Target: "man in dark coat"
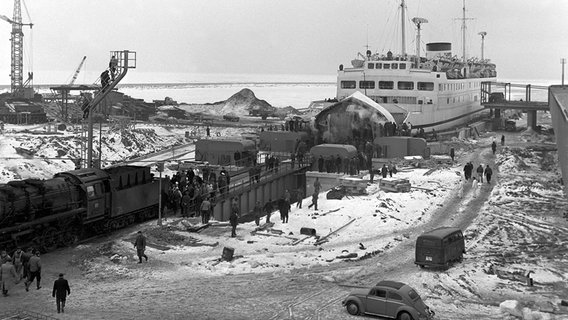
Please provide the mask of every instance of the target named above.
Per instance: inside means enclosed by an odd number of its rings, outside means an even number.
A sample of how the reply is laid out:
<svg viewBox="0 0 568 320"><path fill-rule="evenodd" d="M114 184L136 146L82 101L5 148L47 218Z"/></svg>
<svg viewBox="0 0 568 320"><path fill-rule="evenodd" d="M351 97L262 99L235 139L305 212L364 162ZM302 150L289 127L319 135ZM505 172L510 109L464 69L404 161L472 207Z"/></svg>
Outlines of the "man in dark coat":
<svg viewBox="0 0 568 320"><path fill-rule="evenodd" d="M142 257L144 257L146 262L147 260L148 262L148 257L145 255L146 239L144 235L143 236L142 231L138 231L138 235L135 241L134 246L137 250L137 254L139 259L138 263L142 263Z"/></svg>
<svg viewBox="0 0 568 320"><path fill-rule="evenodd" d="M281 198L279 202L279 209L281 217L281 219L283 223L287 223L290 209L290 202L285 199L286 198Z"/></svg>
<svg viewBox="0 0 568 320"><path fill-rule="evenodd" d="M265 204L263 208L263 209L266 214L266 223L270 223L270 219L272 211L273 211L273 206L272 201L270 198Z"/></svg>
<svg viewBox="0 0 568 320"><path fill-rule="evenodd" d="M386 166L386 164L383 164L383 167L381 169L381 173L383 178L386 178L389 170L388 169Z"/></svg>
<svg viewBox="0 0 568 320"><path fill-rule="evenodd" d="M318 198L319 194L316 192L315 191L312 195L312 202L309 206L308 204L308 208L311 208L313 206L316 211L318 210L317 206Z"/></svg>
<svg viewBox="0 0 568 320"><path fill-rule="evenodd" d="M484 171L484 173L486 177L487 183L490 184L491 182L492 173L492 169L487 165Z"/></svg>
<svg viewBox="0 0 568 320"><path fill-rule="evenodd" d="M239 211L238 203L234 201L231 207L230 219L230 223L232 227L232 232L231 237L236 237L236 228L238 224L238 220L240 216Z"/></svg>
<svg viewBox="0 0 568 320"><path fill-rule="evenodd" d="M481 163L476 170L476 171L478 175L478 179L480 183L484 183L483 182L484 169Z"/></svg>
<svg viewBox="0 0 568 320"><path fill-rule="evenodd" d="M64 309L67 295L70 295L70 288L68 282L64 277L63 273L60 273L58 279L54 281L54 284L52 293L52 297L56 297L57 313L64 313Z"/></svg>
<svg viewBox="0 0 568 320"><path fill-rule="evenodd" d="M496 142L494 141L493 140L491 147L493 154L495 154L497 146Z"/></svg>
<svg viewBox="0 0 568 320"><path fill-rule="evenodd" d="M255 220L255 223L258 227L260 224L260 219L262 215L262 207L260 201L256 201L256 204L254 208L253 207L253 212Z"/></svg>

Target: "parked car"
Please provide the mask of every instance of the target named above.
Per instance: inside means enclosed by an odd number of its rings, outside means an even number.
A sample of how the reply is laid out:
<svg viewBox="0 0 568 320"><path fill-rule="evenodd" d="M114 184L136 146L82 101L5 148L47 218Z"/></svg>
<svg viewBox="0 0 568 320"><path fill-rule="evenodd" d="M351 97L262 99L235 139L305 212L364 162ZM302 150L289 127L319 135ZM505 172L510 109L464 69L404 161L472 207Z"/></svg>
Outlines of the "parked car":
<svg viewBox="0 0 568 320"><path fill-rule="evenodd" d="M461 261L465 252L465 243L462 231L458 228L450 227L442 227L426 232L418 237L416 241L415 263L421 267L430 266L448 268L450 263L456 261Z"/></svg>
<svg viewBox="0 0 568 320"><path fill-rule="evenodd" d="M401 282L391 281L380 281L372 288L357 289L352 292L343 300L342 305L346 307L347 312L353 315L367 314L372 315L391 318L399 320L428 320L433 319L434 313L422 300L418 293L411 287Z"/></svg>

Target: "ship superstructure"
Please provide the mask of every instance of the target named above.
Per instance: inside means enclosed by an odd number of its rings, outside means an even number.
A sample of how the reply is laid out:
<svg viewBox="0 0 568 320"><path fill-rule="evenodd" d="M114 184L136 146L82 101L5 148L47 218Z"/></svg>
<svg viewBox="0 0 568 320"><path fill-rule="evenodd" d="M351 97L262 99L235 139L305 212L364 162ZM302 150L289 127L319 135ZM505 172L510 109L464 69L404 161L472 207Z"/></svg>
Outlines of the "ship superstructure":
<svg viewBox="0 0 568 320"><path fill-rule="evenodd" d="M451 43L445 42L427 43L425 56L421 57L418 45L415 55L406 54L404 44L401 54L396 55L389 51L385 54L372 53L369 49L365 55L359 54L362 59L352 60L352 67L346 69L340 64L337 80L337 99L341 100L357 91L366 95L387 109L399 107L407 111L406 121L416 128L432 128L439 130L450 128L467 122L480 115L483 109L480 103L481 82L494 80L496 76L496 68L489 60L473 58L466 59L465 49L462 58L452 55ZM421 24L426 23L427 19L416 18L412 20L416 25L418 30L416 43L420 43ZM464 3L463 27L465 31L465 1ZM404 12L404 0L401 6Z"/></svg>

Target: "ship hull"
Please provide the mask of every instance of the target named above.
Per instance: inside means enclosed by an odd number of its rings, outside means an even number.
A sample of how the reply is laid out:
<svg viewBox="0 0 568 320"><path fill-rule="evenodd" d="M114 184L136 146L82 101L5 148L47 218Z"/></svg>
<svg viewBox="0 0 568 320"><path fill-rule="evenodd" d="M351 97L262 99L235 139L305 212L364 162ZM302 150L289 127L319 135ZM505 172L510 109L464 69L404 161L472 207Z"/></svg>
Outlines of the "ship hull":
<svg viewBox="0 0 568 320"><path fill-rule="evenodd" d="M475 78L448 79L446 73L420 69L411 69L407 62L399 61L390 64L407 65L403 68L384 70L361 68L350 68L338 71L336 99L341 100L357 91L364 94L388 110L390 105L405 109L407 116L404 122L408 122L415 128L444 130L462 126L488 114L489 110L485 109L481 104L481 82L497 80L495 77Z"/></svg>

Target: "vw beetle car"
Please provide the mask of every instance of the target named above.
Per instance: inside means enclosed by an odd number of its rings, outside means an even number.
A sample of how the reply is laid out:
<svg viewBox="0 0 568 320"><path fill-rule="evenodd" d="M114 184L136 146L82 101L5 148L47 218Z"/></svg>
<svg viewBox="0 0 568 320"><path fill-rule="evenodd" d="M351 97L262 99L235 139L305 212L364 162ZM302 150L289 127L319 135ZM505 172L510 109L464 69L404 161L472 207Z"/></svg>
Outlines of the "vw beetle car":
<svg viewBox="0 0 568 320"><path fill-rule="evenodd" d="M415 290L409 286L403 283L394 281L380 281L375 287L354 290L343 300L342 304L350 314L355 315L366 314L391 318L399 320L429 320L433 319L434 313L427 305L425 305L421 298Z"/></svg>

